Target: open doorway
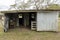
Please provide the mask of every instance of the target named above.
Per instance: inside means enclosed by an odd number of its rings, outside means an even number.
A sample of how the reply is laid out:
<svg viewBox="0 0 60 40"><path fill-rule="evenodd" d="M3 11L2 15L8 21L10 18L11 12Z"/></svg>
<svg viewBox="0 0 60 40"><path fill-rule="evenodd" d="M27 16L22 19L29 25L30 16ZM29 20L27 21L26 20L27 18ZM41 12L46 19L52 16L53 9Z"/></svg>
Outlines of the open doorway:
<svg viewBox="0 0 60 40"><path fill-rule="evenodd" d="M24 15L23 14L19 14L19 26L24 25Z"/></svg>
<svg viewBox="0 0 60 40"><path fill-rule="evenodd" d="M20 27L24 28L28 28L31 29L31 23L32 21L36 21L36 12L21 12L19 13L10 13L9 16L9 28L15 28L18 24L18 27L22 28Z"/></svg>
<svg viewBox="0 0 60 40"><path fill-rule="evenodd" d="M24 12L24 13L22 13L20 12L20 13L7 13L5 14L5 26L4 26L6 28L6 27L9 27L6 30L8 29L11 29L11 28L18 28L21 29L20 26L22 25L23 26L22 28L25 27L25 28L29 28L31 30L31 23L32 21L36 21L36 12ZM21 15L18 17L18 15ZM20 25L20 26L19 25ZM18 27L17 27L18 26ZM5 30L5 29L4 30Z"/></svg>
<svg viewBox="0 0 60 40"><path fill-rule="evenodd" d="M36 12L26 12L24 13L20 13L18 14L19 18L19 26L22 27L31 29L31 23L32 21L36 21Z"/></svg>
<svg viewBox="0 0 60 40"><path fill-rule="evenodd" d="M9 13L9 28L12 29L10 28L15 28L17 24L17 14L15 13Z"/></svg>
<svg viewBox="0 0 60 40"><path fill-rule="evenodd" d="M30 12L29 15L29 27L31 30L32 22L35 21L36 23L36 14L37 16L36 12Z"/></svg>

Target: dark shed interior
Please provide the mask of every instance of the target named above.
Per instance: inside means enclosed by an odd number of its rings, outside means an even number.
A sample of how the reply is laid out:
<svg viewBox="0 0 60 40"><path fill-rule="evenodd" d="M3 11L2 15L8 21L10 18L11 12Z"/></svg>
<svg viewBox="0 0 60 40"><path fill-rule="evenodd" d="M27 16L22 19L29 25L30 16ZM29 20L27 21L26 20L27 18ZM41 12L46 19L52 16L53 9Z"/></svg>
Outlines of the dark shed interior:
<svg viewBox="0 0 60 40"><path fill-rule="evenodd" d="M17 13L5 13L5 18L6 16L5 20L6 18L5 23L5 28L7 24L8 25L8 29L19 27L20 29L21 27L24 28L22 27L26 28L30 28L31 30L31 21L36 21L36 12L21 12Z"/></svg>

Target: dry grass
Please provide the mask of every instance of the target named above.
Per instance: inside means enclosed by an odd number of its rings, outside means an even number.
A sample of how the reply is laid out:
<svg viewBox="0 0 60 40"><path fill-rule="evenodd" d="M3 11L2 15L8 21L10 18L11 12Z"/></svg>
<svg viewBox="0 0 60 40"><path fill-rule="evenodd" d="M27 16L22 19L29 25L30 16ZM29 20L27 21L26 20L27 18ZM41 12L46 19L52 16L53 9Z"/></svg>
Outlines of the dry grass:
<svg viewBox="0 0 60 40"><path fill-rule="evenodd" d="M24 29L17 28L13 29L11 29L7 32L5 33L3 32L3 28L0 24L1 28L0 26L0 40L60 40L60 32L55 33L57 32L39 32L33 31L26 29L22 28ZM60 30L60 21L59 23L59 32Z"/></svg>

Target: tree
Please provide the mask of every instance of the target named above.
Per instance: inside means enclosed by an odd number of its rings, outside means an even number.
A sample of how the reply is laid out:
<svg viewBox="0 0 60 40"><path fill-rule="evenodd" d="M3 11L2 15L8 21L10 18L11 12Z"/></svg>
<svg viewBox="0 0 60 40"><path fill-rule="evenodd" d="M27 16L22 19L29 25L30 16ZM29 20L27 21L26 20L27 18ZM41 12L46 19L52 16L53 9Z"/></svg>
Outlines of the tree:
<svg viewBox="0 0 60 40"><path fill-rule="evenodd" d="M54 4L54 2L58 1L56 0L47 0L47 7L48 7L53 4Z"/></svg>
<svg viewBox="0 0 60 40"><path fill-rule="evenodd" d="M41 4L45 1L43 0L34 0L35 4L37 10L39 10L40 6L43 6L39 4Z"/></svg>
<svg viewBox="0 0 60 40"><path fill-rule="evenodd" d="M19 1L21 0L16 0L14 5L10 5L13 6L16 10L16 8L20 10L26 10L27 8L31 8L32 6L35 7L31 9L35 9L34 8L36 9L39 10L45 8L46 8L50 5L54 3L52 2L56 2L56 0L28 0L26 3L25 0ZM45 5L44 6L44 4L45 4Z"/></svg>

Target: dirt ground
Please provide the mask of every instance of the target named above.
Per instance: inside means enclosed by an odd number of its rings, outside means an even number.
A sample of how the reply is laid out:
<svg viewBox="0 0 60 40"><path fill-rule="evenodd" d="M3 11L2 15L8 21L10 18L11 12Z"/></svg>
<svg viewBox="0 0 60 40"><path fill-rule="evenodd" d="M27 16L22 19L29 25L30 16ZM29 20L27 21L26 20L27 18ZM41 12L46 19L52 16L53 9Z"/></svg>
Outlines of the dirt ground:
<svg viewBox="0 0 60 40"><path fill-rule="evenodd" d="M23 28L16 28L8 30L8 32L3 32L3 28L1 24L0 27L0 40L60 40L60 22L58 23L59 27L59 31L57 32L38 32L27 29ZM59 21L60 21L60 20L59 19Z"/></svg>

